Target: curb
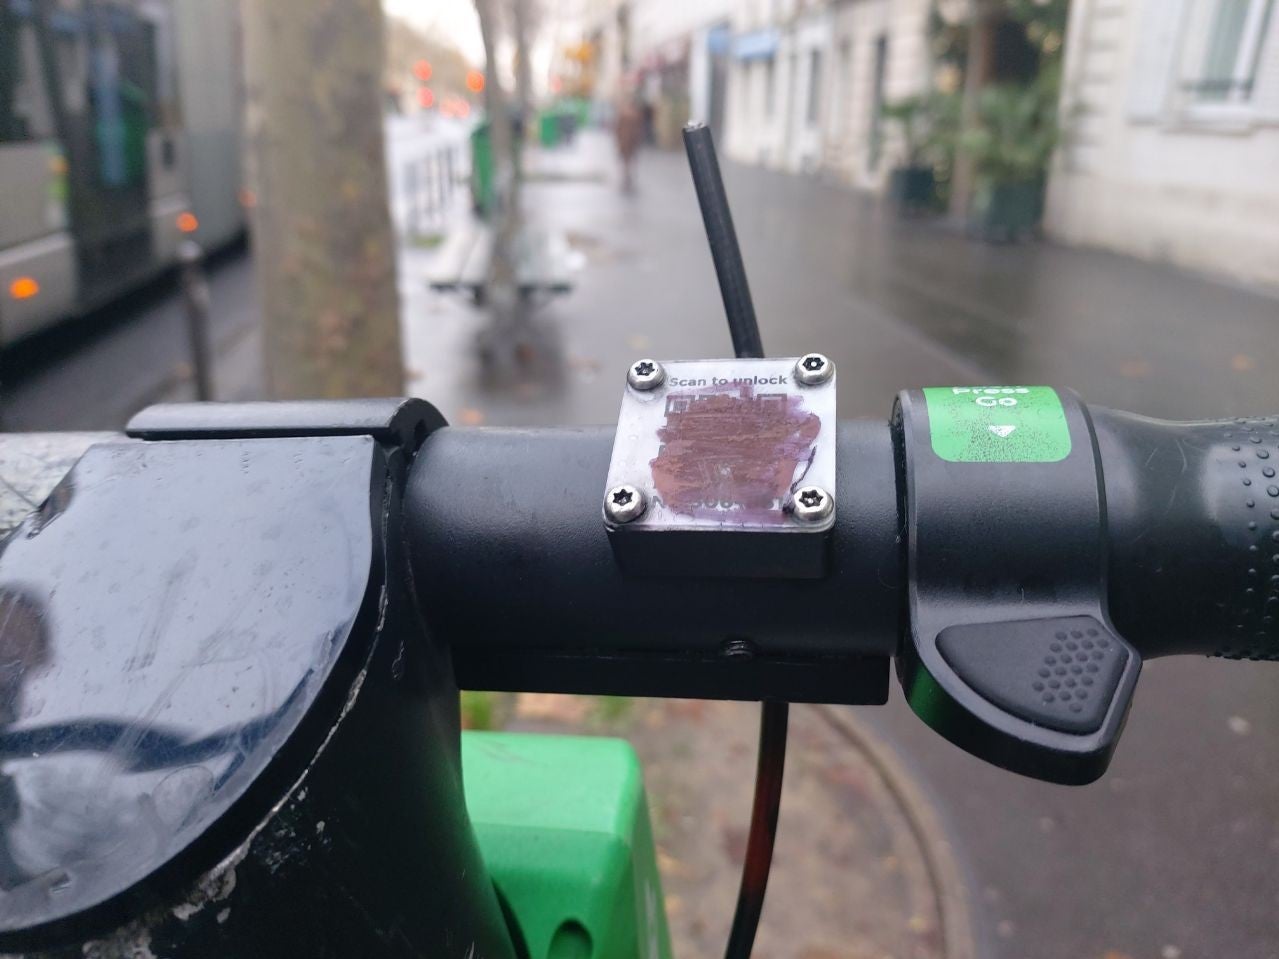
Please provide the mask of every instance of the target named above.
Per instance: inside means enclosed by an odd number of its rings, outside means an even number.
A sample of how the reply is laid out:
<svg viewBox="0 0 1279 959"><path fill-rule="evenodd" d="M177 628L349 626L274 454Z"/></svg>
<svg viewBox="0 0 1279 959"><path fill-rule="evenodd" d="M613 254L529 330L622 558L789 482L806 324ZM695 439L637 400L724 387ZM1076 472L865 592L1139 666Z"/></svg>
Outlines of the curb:
<svg viewBox="0 0 1279 959"><path fill-rule="evenodd" d="M864 756L879 775L906 818L923 854L941 918L944 955L949 959L975 959L979 956L974 931L972 901L968 893L969 885L944 826L925 790L897 757L895 749L841 708L828 705L806 706L823 720L833 731Z"/></svg>

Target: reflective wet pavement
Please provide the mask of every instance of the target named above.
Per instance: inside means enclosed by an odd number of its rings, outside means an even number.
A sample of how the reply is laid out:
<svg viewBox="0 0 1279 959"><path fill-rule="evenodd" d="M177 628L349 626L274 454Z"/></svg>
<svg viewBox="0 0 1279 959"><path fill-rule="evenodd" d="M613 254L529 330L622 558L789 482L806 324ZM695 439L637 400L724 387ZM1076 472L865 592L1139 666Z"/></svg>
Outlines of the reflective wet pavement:
<svg viewBox="0 0 1279 959"><path fill-rule="evenodd" d="M164 275L140 290L75 322L0 355L0 428L9 431L88 430L120 430L135 411L154 402L193 399L191 352L183 307L175 275ZM252 262L241 244L209 258L206 269L211 297L209 335L215 351L215 397L226 399L251 399L263 395L259 329Z"/></svg>
<svg viewBox="0 0 1279 959"><path fill-rule="evenodd" d="M886 416L898 388L964 382L1045 382L1074 387L1091 403L1181 419L1239 415L1279 410L1279 378L1274 377L1279 300L1109 253L1039 244L990 247L928 222L898 220L872 200L811 180L730 165L724 170L767 350L779 356L820 348L837 360L841 375L841 416ZM642 156L638 194L620 195L605 143L590 140L572 153L542 155L525 193L535 222L563 232L582 264L574 292L537 312L534 337L519 351L531 368L513 360L503 375L477 364L470 346L484 325L482 315L454 297L424 291L431 253L408 251L401 276L410 369L415 389L455 411L476 410L489 422L610 422L617 414L616 380L630 358L723 355L730 347L711 263L682 154L652 153Z"/></svg>

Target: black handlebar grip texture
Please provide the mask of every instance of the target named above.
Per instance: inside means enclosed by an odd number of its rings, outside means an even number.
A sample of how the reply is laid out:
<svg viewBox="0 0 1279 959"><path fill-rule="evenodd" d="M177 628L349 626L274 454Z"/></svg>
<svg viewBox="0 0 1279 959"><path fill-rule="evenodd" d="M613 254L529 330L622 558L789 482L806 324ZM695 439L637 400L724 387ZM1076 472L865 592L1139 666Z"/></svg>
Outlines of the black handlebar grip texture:
<svg viewBox="0 0 1279 959"><path fill-rule="evenodd" d="M1090 409L1102 464L1109 539L1109 612L1120 633L1146 657L1182 653L1199 653L1236 659L1279 660L1279 418L1273 416L1184 423L1162 421L1106 409Z"/></svg>

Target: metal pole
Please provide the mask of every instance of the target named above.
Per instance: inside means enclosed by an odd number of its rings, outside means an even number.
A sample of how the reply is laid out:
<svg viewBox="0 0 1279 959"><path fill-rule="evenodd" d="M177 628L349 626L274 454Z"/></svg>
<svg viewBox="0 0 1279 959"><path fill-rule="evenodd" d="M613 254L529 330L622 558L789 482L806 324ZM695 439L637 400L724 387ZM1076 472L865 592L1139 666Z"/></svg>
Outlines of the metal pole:
<svg viewBox="0 0 1279 959"><path fill-rule="evenodd" d="M434 154L437 183L437 213L439 221L443 221L447 209L448 197L448 175L446 165L447 147L438 147Z"/></svg>
<svg viewBox="0 0 1279 959"><path fill-rule="evenodd" d="M438 221L440 211L439 194L439 181L440 171L436 152L432 151L423 159L424 167L428 170L427 183L427 200L431 223L433 224Z"/></svg>
<svg viewBox="0 0 1279 959"><path fill-rule="evenodd" d="M404 177L404 198L406 207L405 230L408 236L412 237L420 234L417 213L417 172L414 164L410 162L405 166Z"/></svg>
<svg viewBox="0 0 1279 959"><path fill-rule="evenodd" d="M422 230L424 234L428 230L435 215L435 185L431 183L431 156L423 156L421 161L422 167Z"/></svg>
<svg viewBox="0 0 1279 959"><path fill-rule="evenodd" d="M446 181L447 189L446 198L451 201L455 186L455 172L454 168L456 148L452 143L445 147L446 171Z"/></svg>
<svg viewBox="0 0 1279 959"><path fill-rule="evenodd" d="M208 401L214 398L209 340L208 335L210 300L209 288L203 271L203 250L194 240L185 240L179 245L178 256L181 267L181 285L190 344L194 379L197 400Z"/></svg>
<svg viewBox="0 0 1279 959"><path fill-rule="evenodd" d="M763 358L764 352L747 279L710 130L702 122L691 122L684 127L683 137L717 275L736 356L740 358Z"/></svg>

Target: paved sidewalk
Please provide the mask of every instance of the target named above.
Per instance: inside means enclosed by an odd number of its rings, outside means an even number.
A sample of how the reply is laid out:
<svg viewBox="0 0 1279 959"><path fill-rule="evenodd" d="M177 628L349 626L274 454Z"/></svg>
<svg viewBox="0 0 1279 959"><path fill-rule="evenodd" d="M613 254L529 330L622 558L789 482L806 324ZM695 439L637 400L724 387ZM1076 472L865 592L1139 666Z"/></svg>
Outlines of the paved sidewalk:
<svg viewBox="0 0 1279 959"><path fill-rule="evenodd" d="M7 431L120 430L135 411L157 401L193 398L190 344L176 276L166 274L137 292L47 336L0 355L0 420ZM261 331L255 292L253 263L245 249L233 248L211 258L207 271L211 294L210 335L215 355L215 394L222 399L249 399L262 397Z"/></svg>
<svg viewBox="0 0 1279 959"><path fill-rule="evenodd" d="M1274 376L1279 299L1113 254L1037 243L1001 247L975 243L928 221L899 221L867 197L804 178L730 165L724 170L767 349L776 354L795 354L820 346L841 369L841 416L887 416L898 388L953 382L1008 380L1069 384L1091 402L1159 416L1194 418L1279 410L1279 379ZM406 251L400 263L408 361L416 391L434 397L452 413L472 409L491 422L610 422L617 412L616 376L637 352L661 356L723 356L730 346L697 205L682 154L650 152L641 155L638 193L620 194L608 139L589 131L572 151L537 155L525 202L533 223L564 232L582 263L575 291L537 313L544 347L527 367L498 376L480 366L471 347L484 315L455 297L430 294L425 285L431 252Z"/></svg>

